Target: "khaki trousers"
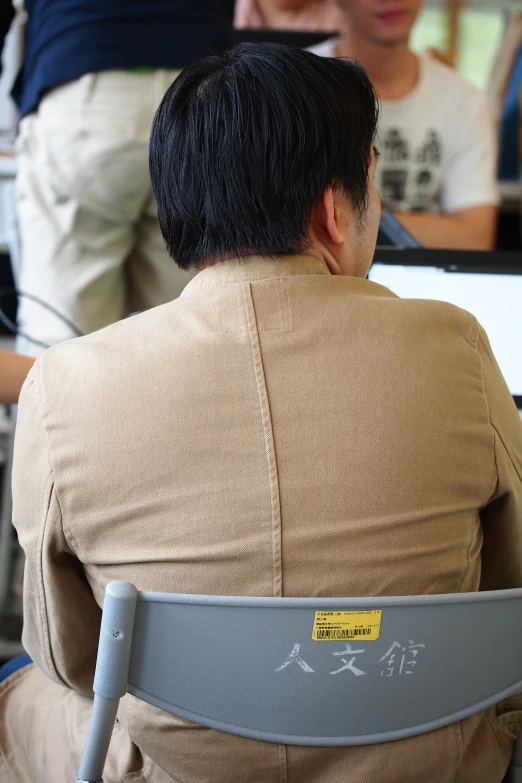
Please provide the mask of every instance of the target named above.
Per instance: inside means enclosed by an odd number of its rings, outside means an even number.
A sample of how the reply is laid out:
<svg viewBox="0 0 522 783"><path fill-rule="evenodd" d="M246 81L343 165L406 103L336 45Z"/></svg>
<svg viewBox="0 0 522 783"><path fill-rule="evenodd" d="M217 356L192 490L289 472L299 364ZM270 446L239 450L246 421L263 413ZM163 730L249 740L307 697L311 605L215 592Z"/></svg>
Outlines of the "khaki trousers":
<svg viewBox="0 0 522 783"><path fill-rule="evenodd" d="M132 312L162 304L177 297L191 276L177 267L167 254L161 235L149 177L148 150L151 124L159 102L178 72L159 70L149 73L114 71L88 74L49 92L42 100L37 111L22 120L18 142L19 168L17 183L17 201L21 240L20 290L38 297L65 315L83 333L89 333L118 320ZM22 298L19 310L19 328L40 342L49 345L74 336L74 331L33 301ZM42 348L21 338L18 349L36 356Z"/></svg>

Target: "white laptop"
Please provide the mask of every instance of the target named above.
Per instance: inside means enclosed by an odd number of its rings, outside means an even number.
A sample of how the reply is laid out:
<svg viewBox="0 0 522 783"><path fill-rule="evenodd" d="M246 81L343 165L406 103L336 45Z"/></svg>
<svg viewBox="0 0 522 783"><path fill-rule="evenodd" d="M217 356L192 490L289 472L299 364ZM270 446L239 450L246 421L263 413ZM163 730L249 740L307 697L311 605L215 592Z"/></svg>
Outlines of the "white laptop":
<svg viewBox="0 0 522 783"><path fill-rule="evenodd" d="M501 251L488 253L461 251L444 251L417 249L377 249L368 278L388 288L402 298L431 299L446 301L467 310L476 317L485 330L502 373L520 411L522 411L522 252Z"/></svg>

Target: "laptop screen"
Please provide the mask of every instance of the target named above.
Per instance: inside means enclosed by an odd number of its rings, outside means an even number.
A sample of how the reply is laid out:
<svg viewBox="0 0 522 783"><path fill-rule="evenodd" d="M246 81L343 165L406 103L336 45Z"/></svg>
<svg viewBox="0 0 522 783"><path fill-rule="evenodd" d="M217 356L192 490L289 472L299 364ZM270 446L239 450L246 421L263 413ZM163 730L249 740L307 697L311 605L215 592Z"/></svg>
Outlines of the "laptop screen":
<svg viewBox="0 0 522 783"><path fill-rule="evenodd" d="M499 273L496 267L482 268L453 265L449 267L407 265L379 263L378 254L369 274L369 279L388 288L402 298L431 299L449 302L473 314L486 331L493 351L507 384L519 407L522 408L522 262L520 270L507 270Z"/></svg>

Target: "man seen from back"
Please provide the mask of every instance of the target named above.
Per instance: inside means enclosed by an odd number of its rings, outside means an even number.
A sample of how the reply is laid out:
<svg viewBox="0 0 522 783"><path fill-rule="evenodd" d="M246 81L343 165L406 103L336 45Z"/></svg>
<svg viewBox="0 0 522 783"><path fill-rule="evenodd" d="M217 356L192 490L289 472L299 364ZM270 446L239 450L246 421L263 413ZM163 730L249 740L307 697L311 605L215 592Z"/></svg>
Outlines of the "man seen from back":
<svg viewBox="0 0 522 783"><path fill-rule="evenodd" d="M0 683L0 779L25 783L73 780L92 707L92 686L104 590L112 579L130 581L140 590L220 595L346 597L451 593L522 586L522 424L483 330L472 315L444 302L401 299L368 279L382 207L373 182L377 158L373 147L378 110L375 92L360 65L283 46L246 44L186 68L169 88L158 110L151 135L151 177L166 245L180 267L198 272L178 299L79 339L64 342L44 352L30 372L20 398L13 475L14 522L26 554L23 645L33 661ZM126 694L121 701L104 777L106 783L133 779L159 783L417 783L451 780L499 783L508 764L520 715L516 698L442 729L405 740L361 747L296 747L243 738L196 726ZM307 676L298 666L290 674Z"/></svg>

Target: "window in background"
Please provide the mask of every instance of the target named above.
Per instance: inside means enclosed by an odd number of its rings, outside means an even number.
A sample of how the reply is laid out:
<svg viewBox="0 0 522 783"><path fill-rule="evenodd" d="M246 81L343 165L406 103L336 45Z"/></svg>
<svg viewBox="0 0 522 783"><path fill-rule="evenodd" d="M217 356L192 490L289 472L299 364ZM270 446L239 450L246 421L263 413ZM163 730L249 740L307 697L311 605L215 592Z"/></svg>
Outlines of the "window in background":
<svg viewBox="0 0 522 783"><path fill-rule="evenodd" d="M495 58L502 41L505 25L505 13L501 11L466 10L462 13L461 22L461 39L457 67L460 73L479 89L486 89Z"/></svg>
<svg viewBox="0 0 522 783"><path fill-rule="evenodd" d="M476 10L468 9L461 12L460 25L461 32L457 68L460 73L479 89L486 89L494 61L503 36L505 21L505 12L501 10ZM427 48L445 49L447 45L446 13L443 9L429 8L422 11L412 35L412 46L415 51L421 51Z"/></svg>
<svg viewBox="0 0 522 783"><path fill-rule="evenodd" d="M419 52L428 48L445 49L447 42L446 17L446 12L441 9L424 9L421 13L413 30L411 43L414 50Z"/></svg>

